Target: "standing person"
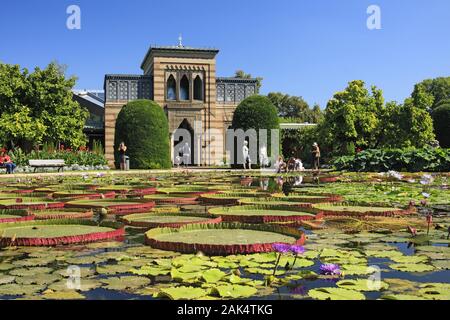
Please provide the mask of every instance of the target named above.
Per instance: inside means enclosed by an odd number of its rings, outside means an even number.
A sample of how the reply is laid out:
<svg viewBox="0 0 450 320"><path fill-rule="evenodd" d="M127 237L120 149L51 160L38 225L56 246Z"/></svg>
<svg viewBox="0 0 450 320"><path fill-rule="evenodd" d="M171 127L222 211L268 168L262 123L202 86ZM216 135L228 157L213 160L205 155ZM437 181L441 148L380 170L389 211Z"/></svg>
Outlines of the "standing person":
<svg viewBox="0 0 450 320"><path fill-rule="evenodd" d="M267 153L267 147L264 145L263 144L260 150L260 158L261 168L263 169L268 166L269 166L269 159Z"/></svg>
<svg viewBox="0 0 450 320"><path fill-rule="evenodd" d="M183 157L183 163L185 167L189 166L187 165L192 163L190 161L191 155L191 149L188 142L186 142L182 149Z"/></svg>
<svg viewBox="0 0 450 320"><path fill-rule="evenodd" d="M4 149L1 151L0 160L0 164L5 166L7 171L7 174L13 174L16 167L16 164L14 164L9 156Z"/></svg>
<svg viewBox="0 0 450 320"><path fill-rule="evenodd" d="M312 150L313 162L313 166L314 170L319 170L320 168L320 160L321 154L320 149L317 143L314 143L313 146Z"/></svg>
<svg viewBox="0 0 450 320"><path fill-rule="evenodd" d="M249 169L251 169L251 160L249 154L248 142L246 141L244 141L244 144L242 149L243 161L244 170L246 169L247 161L249 164Z"/></svg>
<svg viewBox="0 0 450 320"><path fill-rule="evenodd" d="M121 142L118 151L119 151L120 161L120 170L122 170L122 171L126 169L126 154L127 148L124 142Z"/></svg>

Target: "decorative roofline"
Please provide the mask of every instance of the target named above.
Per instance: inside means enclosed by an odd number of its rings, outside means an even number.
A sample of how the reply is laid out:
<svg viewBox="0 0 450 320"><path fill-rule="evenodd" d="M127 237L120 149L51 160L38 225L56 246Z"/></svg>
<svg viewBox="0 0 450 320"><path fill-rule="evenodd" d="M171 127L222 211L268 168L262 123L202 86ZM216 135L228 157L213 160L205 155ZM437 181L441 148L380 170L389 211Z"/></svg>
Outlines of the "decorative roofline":
<svg viewBox="0 0 450 320"><path fill-rule="evenodd" d="M144 69L144 66L151 54L160 53L167 53L171 52L178 53L196 53L209 54L214 58L219 52L219 50L215 48L198 48L183 46L157 46L151 45L146 54L141 64L141 69Z"/></svg>
<svg viewBox="0 0 450 320"><path fill-rule="evenodd" d="M105 80L133 80L148 79L152 79L152 76L148 75L142 75L124 74L109 74L105 75Z"/></svg>
<svg viewBox="0 0 450 320"><path fill-rule="evenodd" d="M255 83L255 85L258 81L257 79L253 78L248 79L244 78L228 77L216 77L216 83Z"/></svg>

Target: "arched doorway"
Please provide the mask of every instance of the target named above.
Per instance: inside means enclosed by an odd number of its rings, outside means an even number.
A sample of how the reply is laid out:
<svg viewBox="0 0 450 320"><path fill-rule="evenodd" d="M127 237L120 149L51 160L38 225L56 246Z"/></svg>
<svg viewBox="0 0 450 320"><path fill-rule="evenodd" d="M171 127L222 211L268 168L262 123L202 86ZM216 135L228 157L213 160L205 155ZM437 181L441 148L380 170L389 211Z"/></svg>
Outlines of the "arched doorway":
<svg viewBox="0 0 450 320"><path fill-rule="evenodd" d="M173 143L174 153L174 157L180 156L182 160L183 156L183 148L187 142L191 151L190 153L190 157L189 161L187 165L191 166L193 165L197 165L195 157L195 137L194 130L188 120L184 119L178 128L175 133L175 138Z"/></svg>

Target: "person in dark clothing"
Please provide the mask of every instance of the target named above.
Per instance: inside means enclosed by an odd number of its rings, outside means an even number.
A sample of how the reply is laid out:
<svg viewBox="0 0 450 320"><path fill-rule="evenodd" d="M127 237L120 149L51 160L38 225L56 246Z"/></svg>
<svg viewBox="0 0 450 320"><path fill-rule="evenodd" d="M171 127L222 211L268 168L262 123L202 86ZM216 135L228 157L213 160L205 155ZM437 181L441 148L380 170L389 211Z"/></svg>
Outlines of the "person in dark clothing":
<svg viewBox="0 0 450 320"><path fill-rule="evenodd" d="M120 170L125 170L126 168L126 154L127 148L124 142L122 142L119 147L119 151L120 163Z"/></svg>

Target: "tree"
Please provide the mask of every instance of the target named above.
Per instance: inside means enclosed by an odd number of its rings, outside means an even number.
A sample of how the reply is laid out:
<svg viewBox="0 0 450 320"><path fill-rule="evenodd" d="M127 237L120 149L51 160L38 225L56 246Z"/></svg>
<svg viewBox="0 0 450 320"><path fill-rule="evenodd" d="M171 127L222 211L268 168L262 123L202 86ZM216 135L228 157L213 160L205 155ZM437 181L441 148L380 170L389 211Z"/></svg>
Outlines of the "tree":
<svg viewBox="0 0 450 320"><path fill-rule="evenodd" d="M321 129L326 131L323 135L328 135L328 139L332 140L334 151L340 154L346 154L350 150L354 151L355 147L368 148L374 146L377 142L380 123L380 118L384 105L384 100L382 95L382 91L373 86L370 93L365 87L365 83L360 80L356 80L349 83L347 88L344 91L336 93L328 103L325 111L324 124Z"/></svg>
<svg viewBox="0 0 450 320"><path fill-rule="evenodd" d="M251 74L248 74L246 73L242 70L238 70L235 72L235 76L236 78L247 79L251 79L253 78ZM262 85L263 78L261 77L257 77L255 78L257 82L257 87L258 91L259 91Z"/></svg>
<svg viewBox="0 0 450 320"><path fill-rule="evenodd" d="M414 98L418 93L419 89L429 94L435 99L425 107L433 109L437 108L442 101L450 99L450 77L440 77L438 78L425 80L415 85L414 90L411 96Z"/></svg>
<svg viewBox="0 0 450 320"><path fill-rule="evenodd" d="M450 148L450 103L442 104L435 109L432 114L436 135L441 147L446 148Z"/></svg>
<svg viewBox="0 0 450 320"><path fill-rule="evenodd" d="M292 96L278 92L270 93L269 92L268 97L277 109L279 116L283 118L290 118L303 119L303 121L306 121L307 113L309 110L309 106L307 102L301 97Z"/></svg>
<svg viewBox="0 0 450 320"><path fill-rule="evenodd" d="M2 119L0 127L0 136L3 143L8 143L12 145L17 145L28 151L35 145L43 141L56 143L61 142L68 146L76 148L85 145L86 139L83 133L83 127L89 112L72 100L72 89L75 85L76 77L66 78L63 68L56 63L51 63L44 69L36 68L31 75L27 69L21 70L19 65L0 64L0 118ZM29 130L35 130L35 133L30 133Z"/></svg>
<svg viewBox="0 0 450 320"><path fill-rule="evenodd" d="M65 67L52 62L44 69L36 68L34 72L29 76L30 88L28 103L32 106L32 116L41 119L44 124L48 127L43 137L44 141L56 143L63 142L67 145L77 148L86 144L86 138L82 130L89 115L88 111L80 106L73 98L72 90L76 82L76 77L65 78Z"/></svg>
<svg viewBox="0 0 450 320"><path fill-rule="evenodd" d="M128 146L127 153L130 157L130 167L134 169L152 169L171 168L170 152L169 131L168 120L162 108L156 102L149 100L134 100L123 107L119 114L116 122L115 139L115 156L116 164L119 164L119 158L118 149L121 142L123 142Z"/></svg>

